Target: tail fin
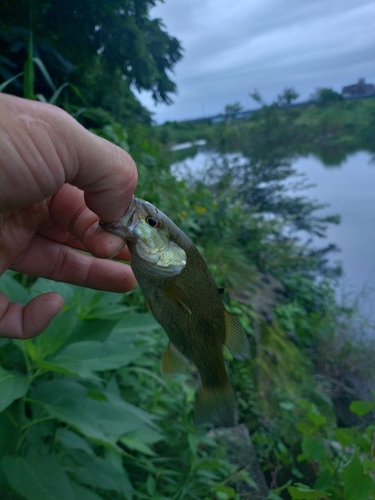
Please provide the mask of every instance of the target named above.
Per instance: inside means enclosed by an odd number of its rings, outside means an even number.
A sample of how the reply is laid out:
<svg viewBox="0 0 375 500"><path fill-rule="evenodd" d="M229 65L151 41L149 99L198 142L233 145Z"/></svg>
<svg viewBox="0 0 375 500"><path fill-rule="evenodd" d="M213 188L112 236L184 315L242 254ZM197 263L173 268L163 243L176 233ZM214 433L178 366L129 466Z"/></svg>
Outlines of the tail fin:
<svg viewBox="0 0 375 500"><path fill-rule="evenodd" d="M199 390L197 396L194 415L194 421L196 425L211 423L217 426L222 426L229 427L236 424L237 416L237 405L236 396L233 388L228 378L228 382L220 386L212 387L202 386Z"/></svg>

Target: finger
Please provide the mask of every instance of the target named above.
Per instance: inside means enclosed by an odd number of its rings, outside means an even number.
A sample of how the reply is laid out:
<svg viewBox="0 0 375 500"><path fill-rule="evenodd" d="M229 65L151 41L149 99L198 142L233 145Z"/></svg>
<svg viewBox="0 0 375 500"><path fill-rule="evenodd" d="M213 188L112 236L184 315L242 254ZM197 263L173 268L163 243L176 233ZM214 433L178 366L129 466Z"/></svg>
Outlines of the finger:
<svg viewBox="0 0 375 500"><path fill-rule="evenodd" d="M71 118L71 124L64 130L65 142L65 147L74 154L75 166L70 172L66 180L84 191L87 206L103 220L107 222L111 222L118 219L125 213L131 202L137 183L138 177L136 165L130 155L124 150L102 138L88 131ZM62 144L60 139L59 144Z"/></svg>
<svg viewBox="0 0 375 500"><path fill-rule="evenodd" d="M67 231L56 225L51 225L47 228L42 228L36 233L52 241L63 244L75 249L92 253L97 257L106 258L112 257L118 260L129 261L131 260L130 252L127 246L126 246L118 251L119 247L124 246L124 239L118 247L116 243L117 239L112 243L110 239L109 245L105 245L105 250L101 251L96 248L98 247L93 248L93 245L90 245L91 251L78 239ZM96 222L95 227L98 232L104 232ZM111 250L112 246L115 250Z"/></svg>
<svg viewBox="0 0 375 500"><path fill-rule="evenodd" d="M0 197L0 210L7 210L28 206L41 201L54 194L66 183L74 184L86 192L86 202L88 207L107 223L121 218L130 204L137 181L137 170L134 162L128 153L119 147L103 139L88 131L66 112L52 105L0 94L0 115L5 125L1 131L3 139L2 157L0 159L1 172ZM6 187L12 185L12 194Z"/></svg>
<svg viewBox="0 0 375 500"><path fill-rule="evenodd" d="M66 184L51 198L49 206L50 217L54 223L65 231L58 232L58 228L51 225L40 227L38 232L43 235L49 238L71 246L80 248L79 244L75 242L75 238L79 240L83 246L82 248L99 257L109 257L119 253L127 242L121 237L109 233L100 228L98 224L98 216L88 209L85 203L83 192L76 187Z"/></svg>
<svg viewBox="0 0 375 500"><path fill-rule="evenodd" d="M130 266L119 262L101 259L85 254L69 247L36 235L31 241L27 250L13 262L11 269L33 276L37 276L91 288L123 293L133 289L136 285L136 281Z"/></svg>
<svg viewBox="0 0 375 500"><path fill-rule="evenodd" d="M43 217L43 209L38 204L32 207L4 214L0 214L0 275L4 273L19 255L24 253L38 228L40 224L40 217Z"/></svg>
<svg viewBox="0 0 375 500"><path fill-rule="evenodd" d="M25 305L9 301L5 294L0 293L0 336L19 339L25 339L33 337L43 332L53 318L61 309L63 305L63 300L61 296L55 293L50 292L37 296Z"/></svg>

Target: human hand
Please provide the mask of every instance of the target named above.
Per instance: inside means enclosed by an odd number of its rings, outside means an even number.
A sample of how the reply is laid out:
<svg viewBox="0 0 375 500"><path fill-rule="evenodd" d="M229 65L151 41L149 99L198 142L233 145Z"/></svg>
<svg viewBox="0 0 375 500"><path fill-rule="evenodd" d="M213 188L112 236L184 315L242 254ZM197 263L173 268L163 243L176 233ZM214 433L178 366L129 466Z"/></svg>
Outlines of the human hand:
<svg viewBox="0 0 375 500"><path fill-rule="evenodd" d="M27 274L108 291L125 292L133 288L136 282L130 267L119 262L104 259L116 255L119 259L129 260L129 255L123 239L98 228L98 219L110 222L116 220L124 214L131 201L137 180L136 166L130 156L120 148L89 132L64 111L51 105L0 94L0 276L7 268ZM34 298L26 305L10 302L6 295L0 292L0 336L25 339L41 333L63 306L63 298L55 293L47 293ZM78 250L83 250L93 255L88 255Z"/></svg>

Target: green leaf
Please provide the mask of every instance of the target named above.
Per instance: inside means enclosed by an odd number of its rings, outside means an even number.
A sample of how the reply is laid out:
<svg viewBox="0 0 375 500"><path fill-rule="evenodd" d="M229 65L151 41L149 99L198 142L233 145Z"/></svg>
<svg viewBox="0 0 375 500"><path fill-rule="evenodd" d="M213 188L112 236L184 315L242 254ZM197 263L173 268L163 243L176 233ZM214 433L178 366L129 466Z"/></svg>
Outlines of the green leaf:
<svg viewBox="0 0 375 500"><path fill-rule="evenodd" d="M76 498L70 481L67 475L54 456L35 456L31 457L9 456L3 456L1 463L6 478L12 488L18 493L28 500L75 500Z"/></svg>
<svg viewBox="0 0 375 500"><path fill-rule="evenodd" d="M357 400L359 401L352 401L349 408L351 412L355 414L360 417L364 416L375 408L375 401L361 401Z"/></svg>
<svg viewBox="0 0 375 500"><path fill-rule="evenodd" d="M66 87L70 86L68 82L66 82L64 83L58 87L49 100L49 103L54 104L55 104L61 93Z"/></svg>
<svg viewBox="0 0 375 500"><path fill-rule="evenodd" d="M150 456L155 456L154 452L149 446L165 438L165 436L151 427L148 427L136 430L125 435L120 439L121 443L131 450L135 450Z"/></svg>
<svg viewBox="0 0 375 500"><path fill-rule="evenodd" d="M119 408L123 408L126 413L130 415L131 413L136 418L139 424L146 424L154 428L154 429L158 429L154 422L156 418L155 416L133 405L128 403L118 396L110 392L105 391L105 395L110 403Z"/></svg>
<svg viewBox="0 0 375 500"><path fill-rule="evenodd" d="M115 373L109 381L106 387L106 393L116 395L114 396L121 397L121 392L118 384L116 378L116 376Z"/></svg>
<svg viewBox="0 0 375 500"><path fill-rule="evenodd" d="M72 304L74 296L79 293L80 288L73 285L61 282L50 280L43 278L39 278L33 284L30 289L30 293L34 296L44 293L50 292L54 292L59 294L63 297L66 304Z"/></svg>
<svg viewBox="0 0 375 500"><path fill-rule="evenodd" d="M4 92L2 91L11 83L18 78L24 74L23 72L22 72L10 78L3 82L0 86L0 92Z"/></svg>
<svg viewBox="0 0 375 500"><path fill-rule="evenodd" d="M76 315L76 310L72 308L65 312L61 313L54 318L43 333L37 337L26 341L26 347L30 358L38 364L41 361L45 360L45 358L55 353L67 340L71 334L75 326L77 320Z"/></svg>
<svg viewBox="0 0 375 500"><path fill-rule="evenodd" d="M41 102L46 103L48 102L46 97L43 95L38 93L38 94L35 95L36 100L37 100Z"/></svg>
<svg viewBox="0 0 375 500"><path fill-rule="evenodd" d="M101 442L113 445L125 434L148 425L153 425L153 416L111 394L102 395L109 400L99 400L90 398L87 393L87 389L77 382L71 380L57 379L39 384L32 393L32 398L36 399L42 403L46 412L50 415L78 429L83 435Z"/></svg>
<svg viewBox="0 0 375 500"><path fill-rule="evenodd" d="M39 383L32 391L31 396L34 399L38 399L42 402L45 402L49 404L63 404L68 401L78 400L81 398L85 398L87 394L87 388L77 381L69 378L62 378L60 379L55 379Z"/></svg>
<svg viewBox="0 0 375 500"><path fill-rule="evenodd" d="M19 416L19 409L18 405L14 405L5 411L0 413L0 458L4 455L10 455L16 452L19 436L19 427L17 430L17 419ZM1 482L1 467L0 469L0 484ZM1 483L0 485L0 493L1 491Z"/></svg>
<svg viewBox="0 0 375 500"><path fill-rule="evenodd" d="M90 340L91 341L97 341L104 342L109 336L117 323L117 321L92 319L90 320L81 320L77 322L76 326L71 335L72 340L75 342ZM132 341L132 338L128 340Z"/></svg>
<svg viewBox="0 0 375 500"><path fill-rule="evenodd" d="M90 489L78 484L73 481L72 482L72 486L77 500L103 500L103 497L99 496L98 494L94 492Z"/></svg>
<svg viewBox="0 0 375 500"><path fill-rule="evenodd" d="M357 433L357 430L353 428L339 428L335 430L335 436L337 440L344 448L353 444L355 441Z"/></svg>
<svg viewBox="0 0 375 500"><path fill-rule="evenodd" d="M295 404L290 402L284 401L286 402L280 402L279 405L283 410L289 411L293 411L295 408Z"/></svg>
<svg viewBox="0 0 375 500"><path fill-rule="evenodd" d="M119 322L116 326L114 330L116 332L125 333L129 331L150 331L161 328L160 326L151 314L147 313L141 313L143 314L135 313L128 313L124 319Z"/></svg>
<svg viewBox="0 0 375 500"><path fill-rule="evenodd" d="M312 423L318 427L325 424L327 420L326 417L315 411L309 411L308 413L307 411L307 416Z"/></svg>
<svg viewBox="0 0 375 500"><path fill-rule="evenodd" d="M342 472L342 476L344 487L345 500L368 500L370 496L375 490L374 483L370 476L364 475L363 466L357 455L354 455L347 465L344 468Z"/></svg>
<svg viewBox="0 0 375 500"><path fill-rule="evenodd" d="M95 307L85 314L85 319L120 320L129 312L129 307L121 304L112 304L108 305L99 307Z"/></svg>
<svg viewBox="0 0 375 500"><path fill-rule="evenodd" d="M79 312L78 310L79 319L88 320L96 319L117 320L117 321L123 318L129 311L129 307L119 303L122 299L122 295L112 292L107 292L89 289L87 288L81 288L79 295Z"/></svg>
<svg viewBox="0 0 375 500"><path fill-rule="evenodd" d="M123 335L119 336L118 332L111 335L105 342L91 341L83 341L71 344L62 350L56 355L48 360L48 364L57 366L69 372L74 373L84 378L88 378L92 377L92 372L116 369L127 365L136 359L144 353L145 347L136 347L129 343L128 339Z"/></svg>
<svg viewBox="0 0 375 500"><path fill-rule="evenodd" d="M89 455L94 455L93 451L86 439L80 436L74 432L66 428L60 428L56 431L56 439L68 449L79 449L83 451Z"/></svg>
<svg viewBox="0 0 375 500"><path fill-rule="evenodd" d="M95 455L91 456L81 451L77 451L72 455L74 459L75 465L68 466L68 471L76 480L85 485L96 488L115 491L125 496L126 500L131 500L133 489L126 471L123 467L121 470L113 466L113 463L109 460L104 459Z"/></svg>
<svg viewBox="0 0 375 500"><path fill-rule="evenodd" d="M218 500L228 500L233 499L236 493L234 489L230 487L225 485L220 484L216 486L215 487L215 493Z"/></svg>
<svg viewBox="0 0 375 500"><path fill-rule="evenodd" d="M267 497L267 500L271 493L279 494L277 493L280 493L286 489L291 485L292 481L293 480L289 480L289 481L281 486L276 488L270 492L270 493Z"/></svg>
<svg viewBox="0 0 375 500"><path fill-rule="evenodd" d="M154 478L151 474L149 474L146 481L146 488L148 493L152 498L155 494L156 490L156 482Z"/></svg>
<svg viewBox="0 0 375 500"><path fill-rule="evenodd" d="M331 473L327 470L323 470L318 476L315 482L314 487L315 489L320 490L327 490L332 487L333 478Z"/></svg>
<svg viewBox="0 0 375 500"><path fill-rule="evenodd" d="M27 391L29 386L29 382L26 377L9 372L0 367L0 412L6 408L15 400L25 395Z"/></svg>
<svg viewBox="0 0 375 500"><path fill-rule="evenodd" d="M324 447L323 438L318 438L311 436L304 436L301 445L304 458L309 461L316 460L323 460L325 452Z"/></svg>
<svg viewBox="0 0 375 500"><path fill-rule="evenodd" d="M33 99L34 97L34 87L35 75L34 64L32 58L33 57L28 57L25 63L24 68L24 97L28 99Z"/></svg>
<svg viewBox="0 0 375 500"><path fill-rule="evenodd" d="M267 496L266 499L267 500L283 500L283 498L277 494L275 493L273 492L275 491L270 491Z"/></svg>
<svg viewBox="0 0 375 500"><path fill-rule="evenodd" d="M294 486L290 486L287 488L290 495L293 500L313 500L326 499L328 495L323 491L311 489L312 488L302 484L298 484Z"/></svg>
<svg viewBox="0 0 375 500"><path fill-rule="evenodd" d="M13 278L10 272L6 272L1 276L0 281L0 291L4 293L11 301L18 302L25 304L31 299L31 295L27 291L17 280Z"/></svg>
<svg viewBox="0 0 375 500"><path fill-rule="evenodd" d="M301 432L302 434L307 435L313 434L317 429L317 426L309 422L298 422L297 425L297 430Z"/></svg>
<svg viewBox="0 0 375 500"><path fill-rule="evenodd" d="M53 90L55 93L56 89L56 88L44 64L41 59L37 58L38 57L33 57L32 59L33 61L38 67L52 91Z"/></svg>

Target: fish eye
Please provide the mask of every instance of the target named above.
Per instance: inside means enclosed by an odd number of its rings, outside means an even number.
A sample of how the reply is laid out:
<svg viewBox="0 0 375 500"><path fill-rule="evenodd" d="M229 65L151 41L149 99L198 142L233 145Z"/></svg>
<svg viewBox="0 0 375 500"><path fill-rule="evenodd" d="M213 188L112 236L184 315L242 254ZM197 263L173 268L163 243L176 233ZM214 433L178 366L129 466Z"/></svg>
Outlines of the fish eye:
<svg viewBox="0 0 375 500"><path fill-rule="evenodd" d="M146 219L147 224L148 224L152 227L156 228L160 227L160 221L155 218L151 216L148 216Z"/></svg>

